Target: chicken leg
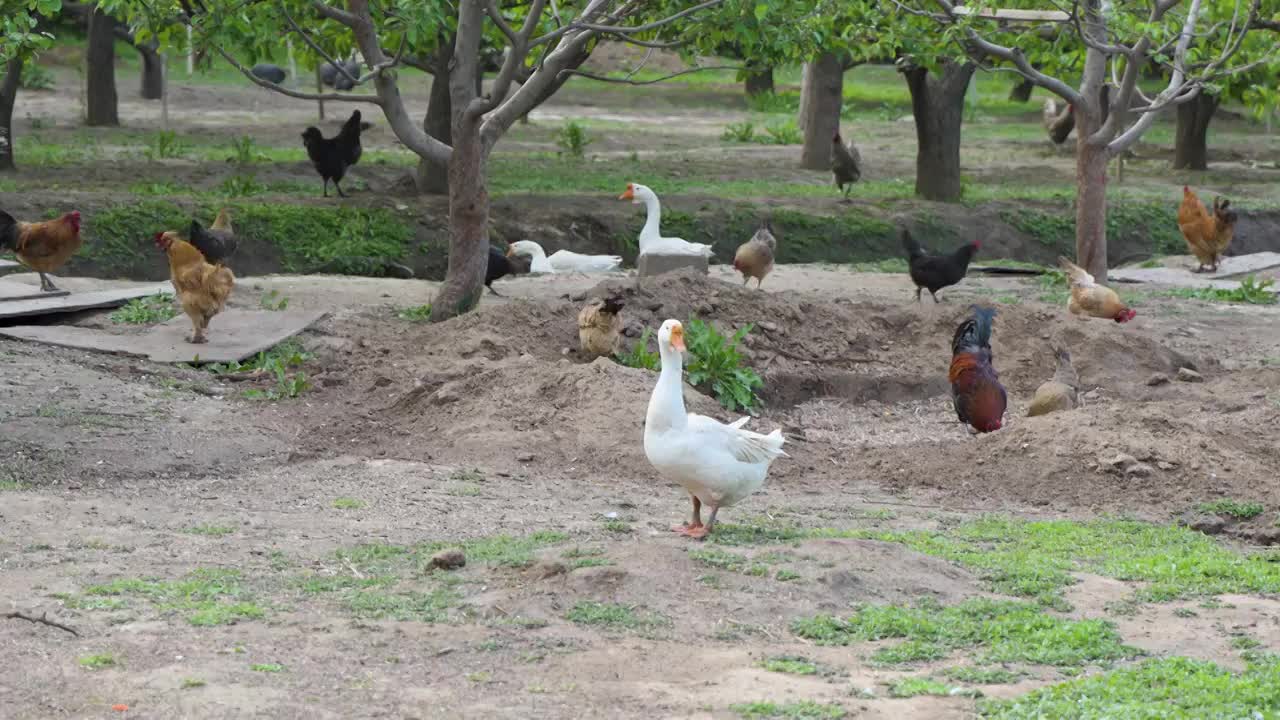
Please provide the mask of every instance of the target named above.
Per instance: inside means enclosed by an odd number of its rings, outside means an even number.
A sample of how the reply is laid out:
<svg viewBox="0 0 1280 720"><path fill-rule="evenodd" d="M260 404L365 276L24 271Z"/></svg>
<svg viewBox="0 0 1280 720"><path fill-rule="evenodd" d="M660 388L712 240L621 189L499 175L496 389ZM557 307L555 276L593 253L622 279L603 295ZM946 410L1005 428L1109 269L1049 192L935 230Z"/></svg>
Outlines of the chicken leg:
<svg viewBox="0 0 1280 720"><path fill-rule="evenodd" d="M932 298L934 299L935 303L940 303L940 301L937 296L935 292L931 289L930 288L930 293Z"/></svg>
<svg viewBox="0 0 1280 720"><path fill-rule="evenodd" d="M38 272L40 279L40 287L43 292L60 292L60 289L53 284L53 283L44 272Z"/></svg>
<svg viewBox="0 0 1280 720"><path fill-rule="evenodd" d="M921 287L917 286L916 291L916 295L915 300L917 303L921 303L922 289Z"/></svg>
<svg viewBox="0 0 1280 720"><path fill-rule="evenodd" d="M323 178L323 197L328 198L327 189L329 182L328 178Z"/></svg>
<svg viewBox="0 0 1280 720"><path fill-rule="evenodd" d="M707 532L701 520L701 502L699 498L695 496L691 496L693 507L691 522L673 527L673 531L682 535L698 539L706 536Z"/></svg>
<svg viewBox="0 0 1280 720"><path fill-rule="evenodd" d="M334 184L338 194L342 199L347 197L340 187L339 181L335 178Z"/></svg>

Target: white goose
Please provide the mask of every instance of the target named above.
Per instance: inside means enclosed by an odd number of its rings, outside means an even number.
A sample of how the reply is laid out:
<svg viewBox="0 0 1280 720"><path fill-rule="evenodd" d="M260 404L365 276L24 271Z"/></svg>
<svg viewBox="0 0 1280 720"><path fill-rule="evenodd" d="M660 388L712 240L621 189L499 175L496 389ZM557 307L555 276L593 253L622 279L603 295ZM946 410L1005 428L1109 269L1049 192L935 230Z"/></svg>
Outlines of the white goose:
<svg viewBox="0 0 1280 720"><path fill-rule="evenodd" d="M622 264L621 256L601 255L586 255L567 250L560 250L554 253L548 258L540 244L527 240L521 240L510 244L508 255L523 255L532 258L530 271L551 273L560 272L607 272L619 270Z"/></svg>
<svg viewBox="0 0 1280 720"><path fill-rule="evenodd" d="M657 333L661 360L661 372L648 406L644 431L644 447L647 458L660 475L683 486L691 496L693 505L692 522L672 529L684 535L700 539L711 533L719 508L736 504L762 487L771 463L778 457L788 455L781 449L785 441L779 428L765 436L742 428L750 418L744 417L729 426L709 417L685 412L681 352L685 350L682 323L668 318ZM705 526L701 522L701 507L704 503L711 508L711 513Z"/></svg>
<svg viewBox="0 0 1280 720"><path fill-rule="evenodd" d="M618 199L625 200L632 200L633 204L645 204L647 212L646 222L639 235L639 254L705 255L709 258L712 254L712 247L707 244L689 242L681 238L661 237L660 230L661 206L657 196L649 187L635 183L628 183L626 190Z"/></svg>

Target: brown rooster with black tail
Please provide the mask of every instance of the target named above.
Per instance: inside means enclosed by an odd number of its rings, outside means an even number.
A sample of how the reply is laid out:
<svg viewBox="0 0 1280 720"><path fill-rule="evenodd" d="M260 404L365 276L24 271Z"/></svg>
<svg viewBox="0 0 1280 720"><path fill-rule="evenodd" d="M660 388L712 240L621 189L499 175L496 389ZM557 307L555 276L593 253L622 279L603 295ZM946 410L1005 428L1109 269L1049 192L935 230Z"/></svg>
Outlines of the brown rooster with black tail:
<svg viewBox="0 0 1280 720"><path fill-rule="evenodd" d="M959 325L953 337L952 349L953 353L949 373L955 410L960 421L970 426L979 433L991 432L1001 428L1007 405L1007 395L992 364L992 355L990 341L995 309L974 306L972 316Z"/></svg>

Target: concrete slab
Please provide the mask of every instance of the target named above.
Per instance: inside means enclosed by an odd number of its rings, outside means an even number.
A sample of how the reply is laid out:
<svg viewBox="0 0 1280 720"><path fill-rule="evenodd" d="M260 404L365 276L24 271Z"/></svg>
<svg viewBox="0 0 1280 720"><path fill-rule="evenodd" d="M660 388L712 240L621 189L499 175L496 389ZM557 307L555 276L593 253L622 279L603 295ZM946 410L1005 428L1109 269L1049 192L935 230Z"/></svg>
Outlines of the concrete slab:
<svg viewBox="0 0 1280 720"><path fill-rule="evenodd" d="M208 344L194 345L185 340L191 331L190 319L182 314L141 334L113 334L94 329L68 326L17 326L0 329L0 335L14 338L79 349L143 357L155 362L170 363L221 363L245 360L295 335L321 319L326 313L322 311L251 311L230 309L220 314L211 321Z"/></svg>
<svg viewBox="0 0 1280 720"><path fill-rule="evenodd" d="M16 317L45 315L72 312L88 309L114 307L121 305L133 299L149 296L161 292L173 293L172 285L168 282L161 284L85 292L59 296L44 294L33 299L23 300L8 300L0 303L0 319Z"/></svg>
<svg viewBox="0 0 1280 720"><path fill-rule="evenodd" d="M0 259L0 275L10 272L16 271L23 267L20 263L4 259Z"/></svg>
<svg viewBox="0 0 1280 720"><path fill-rule="evenodd" d="M637 261L638 276L642 278L649 277L686 268L692 268L703 273L708 273L709 265L708 259L705 255L667 254L657 254L648 253L640 255Z"/></svg>
<svg viewBox="0 0 1280 720"><path fill-rule="evenodd" d="M1220 260L1218 273L1194 273L1190 271L1199 264L1193 257L1187 256L1184 263L1180 257L1175 267L1139 268L1121 268L1108 271L1108 279L1120 282L1156 283L1188 287L1213 287L1231 290L1239 286L1238 277L1280 266L1280 252L1262 252L1239 256L1225 257Z"/></svg>
<svg viewBox="0 0 1280 720"><path fill-rule="evenodd" d="M0 280L0 303L11 301L38 298L50 298L68 296L70 291L60 290L53 292L43 292L39 287L17 282Z"/></svg>

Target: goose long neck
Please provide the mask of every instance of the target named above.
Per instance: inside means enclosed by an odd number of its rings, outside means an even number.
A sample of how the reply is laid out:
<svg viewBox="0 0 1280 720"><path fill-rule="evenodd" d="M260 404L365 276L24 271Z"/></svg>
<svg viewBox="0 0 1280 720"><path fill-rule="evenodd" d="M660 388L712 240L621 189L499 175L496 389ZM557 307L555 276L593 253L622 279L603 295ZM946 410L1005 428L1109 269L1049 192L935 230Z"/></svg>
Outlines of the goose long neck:
<svg viewBox="0 0 1280 720"><path fill-rule="evenodd" d="M681 428L687 426L688 419L683 400L683 384L682 361L680 353L660 343L661 367L659 378L650 401L647 413L647 422L656 429Z"/></svg>
<svg viewBox="0 0 1280 720"><path fill-rule="evenodd" d="M651 192L647 192L642 195L642 198L647 210L646 222L641 231L641 236L656 238L660 236L660 221L661 213L660 202L657 196Z"/></svg>

